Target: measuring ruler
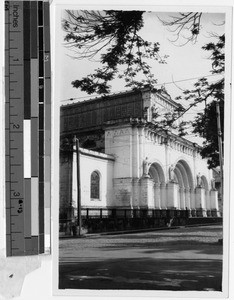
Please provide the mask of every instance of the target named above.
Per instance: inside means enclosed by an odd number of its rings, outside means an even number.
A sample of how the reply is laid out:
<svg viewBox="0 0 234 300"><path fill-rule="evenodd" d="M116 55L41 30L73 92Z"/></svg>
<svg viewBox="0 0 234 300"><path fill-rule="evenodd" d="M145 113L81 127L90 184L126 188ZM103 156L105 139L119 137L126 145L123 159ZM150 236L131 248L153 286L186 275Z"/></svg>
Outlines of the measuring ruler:
<svg viewBox="0 0 234 300"><path fill-rule="evenodd" d="M50 42L49 19L49 3L41 1L5 1L5 139L6 145L5 149L6 181L6 212L7 256L27 255L43 253L50 243L44 238L50 234L50 155L51 151L50 144L51 122L50 67Z"/></svg>

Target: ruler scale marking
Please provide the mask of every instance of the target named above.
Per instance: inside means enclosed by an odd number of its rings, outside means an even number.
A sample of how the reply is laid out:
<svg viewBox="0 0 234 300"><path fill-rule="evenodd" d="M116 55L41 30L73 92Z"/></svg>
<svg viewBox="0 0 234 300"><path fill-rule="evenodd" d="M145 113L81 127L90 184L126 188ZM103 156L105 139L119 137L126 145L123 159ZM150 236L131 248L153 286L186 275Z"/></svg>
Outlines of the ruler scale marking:
<svg viewBox="0 0 234 300"><path fill-rule="evenodd" d="M45 134L44 139L45 139L44 160L44 167L45 165L44 174L45 174L44 179L44 218L45 226L44 230L45 242L45 248L50 250L50 230L51 232L50 223L50 209L51 205L50 196L50 190L51 172L50 174L51 158L50 154L51 150L50 144L51 136L50 128L51 130L51 96L50 98L51 83L50 79L51 75L50 64L51 66L50 57L50 35L49 26L50 22L49 9L49 3L45 1L44 6L44 13L43 17L44 29L44 85L44 130Z"/></svg>
<svg viewBox="0 0 234 300"><path fill-rule="evenodd" d="M39 243L38 238L39 232L38 228L39 224L39 191L38 187L39 183L38 176L39 178L39 160L38 162L39 154L39 126L38 122L39 112L39 84L38 80L39 74L38 51L39 51L38 46L38 2L31 2L31 12L32 16L31 21L31 34L33 35L31 38L31 102L31 149L32 153L31 168L31 176L36 178L31 178L32 191L33 193L31 196L31 214L32 218L31 231L31 246L32 254L39 254Z"/></svg>
<svg viewBox="0 0 234 300"><path fill-rule="evenodd" d="M14 155L11 155L11 164L18 163L23 164L23 153L19 150L23 147L22 143L23 115L23 82L21 81L23 78L23 66L21 62L23 61L23 42L22 44L23 36L23 3L13 2L9 6L13 8L13 13L10 17L10 26L11 32L19 29L17 34L9 33L9 37L13 34L14 38L11 39L11 44L17 45L17 47L11 47L9 54L12 61L9 62L11 77L12 80L18 80L18 85L9 83L10 89L10 103L11 103L9 115L11 120L10 125L10 146L10 152ZM24 200L23 179L23 169L19 167L15 167L11 165L11 190L14 190L15 195L19 195L23 198L17 200L14 207L11 206L11 225L12 239L11 243L12 251L11 250L12 255L24 255ZM16 94L20 99L12 105L11 96ZM11 114L15 114L15 110L21 113L16 117L11 116ZM21 229L21 233L14 233L17 229ZM14 68L14 72L11 71L12 67ZM14 48L17 48L18 51L16 52Z"/></svg>
<svg viewBox="0 0 234 300"><path fill-rule="evenodd" d="M39 57L39 253L41 253L44 248L44 144L41 143L41 141L44 141L44 87L44 49L43 26L43 2L39 0L38 5L38 35Z"/></svg>
<svg viewBox="0 0 234 300"><path fill-rule="evenodd" d="M41 1L5 1L5 103L6 175L6 227L7 256L12 256L45 253L45 234L50 235L50 156L51 118L50 95L50 45L49 22L49 3ZM51 244L46 242L47 247Z"/></svg>
<svg viewBox="0 0 234 300"><path fill-rule="evenodd" d="M24 63L24 148L24 175L25 205L25 218L24 220L25 228L24 232L25 254L31 254L31 246L29 241L26 237L31 237L31 183L31 119L31 63L30 61L31 49L30 45L31 41L31 31L30 26L31 22L31 18L30 1L24 1Z"/></svg>
<svg viewBox="0 0 234 300"><path fill-rule="evenodd" d="M31 147L32 151L31 172L32 195L31 210L32 221L31 236L32 250L32 254L39 254L39 238L38 240L39 232L39 187L39 160L38 162L39 154L39 124L38 120L39 116L39 81L38 79L39 75L38 42L38 2L31 2L31 11L32 15L31 22L31 33L34 35L31 39L31 120L32 124L31 129Z"/></svg>
<svg viewBox="0 0 234 300"><path fill-rule="evenodd" d="M6 253L8 257L12 254L11 233L11 210L10 191L11 187L10 174L10 152L9 150L10 146L9 142L10 138L10 120L9 116L10 108L10 103L9 99L10 89L9 83L10 79L9 72L10 74L9 66L9 44L10 46L9 38L9 34L7 26L5 24L5 48L7 48L8 49L8 53L5 52L5 76L6 74L5 83L5 138L5 143L6 147L5 154L6 154L5 159L6 169L5 167L6 173L5 171L6 180L5 184L6 190L6 247L7 245ZM9 2L5 2L5 22L9 24Z"/></svg>

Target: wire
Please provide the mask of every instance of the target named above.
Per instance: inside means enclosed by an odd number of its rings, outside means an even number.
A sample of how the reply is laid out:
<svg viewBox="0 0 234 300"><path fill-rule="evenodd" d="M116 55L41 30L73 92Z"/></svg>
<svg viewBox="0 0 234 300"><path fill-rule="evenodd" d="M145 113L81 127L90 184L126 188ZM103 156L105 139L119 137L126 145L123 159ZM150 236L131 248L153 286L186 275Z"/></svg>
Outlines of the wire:
<svg viewBox="0 0 234 300"><path fill-rule="evenodd" d="M202 76L190 78L179 80L163 83L156 84L153 86L160 86L168 84L172 84L180 82L184 82L193 80L206 77L217 76L223 75L223 73L221 74L210 74ZM84 96L80 97L71 98L60 100L61 102L68 101L78 100L81 99L90 98L90 96ZM114 93L120 93L125 91L127 90L120 90L113 92ZM91 95L94 97L100 97L100 94L93 94L95 95ZM93 97L92 99L94 99Z"/></svg>

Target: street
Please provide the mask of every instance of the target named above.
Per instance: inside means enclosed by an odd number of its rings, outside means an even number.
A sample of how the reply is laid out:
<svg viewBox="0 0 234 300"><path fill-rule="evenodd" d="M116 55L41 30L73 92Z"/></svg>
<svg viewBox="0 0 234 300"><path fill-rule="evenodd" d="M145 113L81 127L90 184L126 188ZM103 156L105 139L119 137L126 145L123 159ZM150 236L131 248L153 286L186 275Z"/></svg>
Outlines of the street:
<svg viewBox="0 0 234 300"><path fill-rule="evenodd" d="M218 239L222 238L222 226L218 225L210 226L184 228L138 233L111 235L96 235L75 239L60 239L59 286L60 289L113 289L146 290L197 291L221 291L222 287L222 245L218 244Z"/></svg>

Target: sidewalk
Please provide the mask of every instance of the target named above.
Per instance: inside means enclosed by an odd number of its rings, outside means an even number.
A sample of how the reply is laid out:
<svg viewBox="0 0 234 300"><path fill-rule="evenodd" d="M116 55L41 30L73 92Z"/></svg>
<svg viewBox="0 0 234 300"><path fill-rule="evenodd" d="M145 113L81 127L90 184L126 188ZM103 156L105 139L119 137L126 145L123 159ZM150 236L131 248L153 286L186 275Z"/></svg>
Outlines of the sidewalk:
<svg viewBox="0 0 234 300"><path fill-rule="evenodd" d="M158 231L171 230L183 228L201 227L214 226L218 226L222 225L222 223L218 223L214 224L212 223L209 223L205 224L200 224L190 225L180 226L164 227L140 229L131 230L115 231L108 232L90 233L81 233L81 236L65 235L59 236L59 239L79 238L83 237L82 238L95 236L112 235L127 234L136 233L151 232Z"/></svg>

